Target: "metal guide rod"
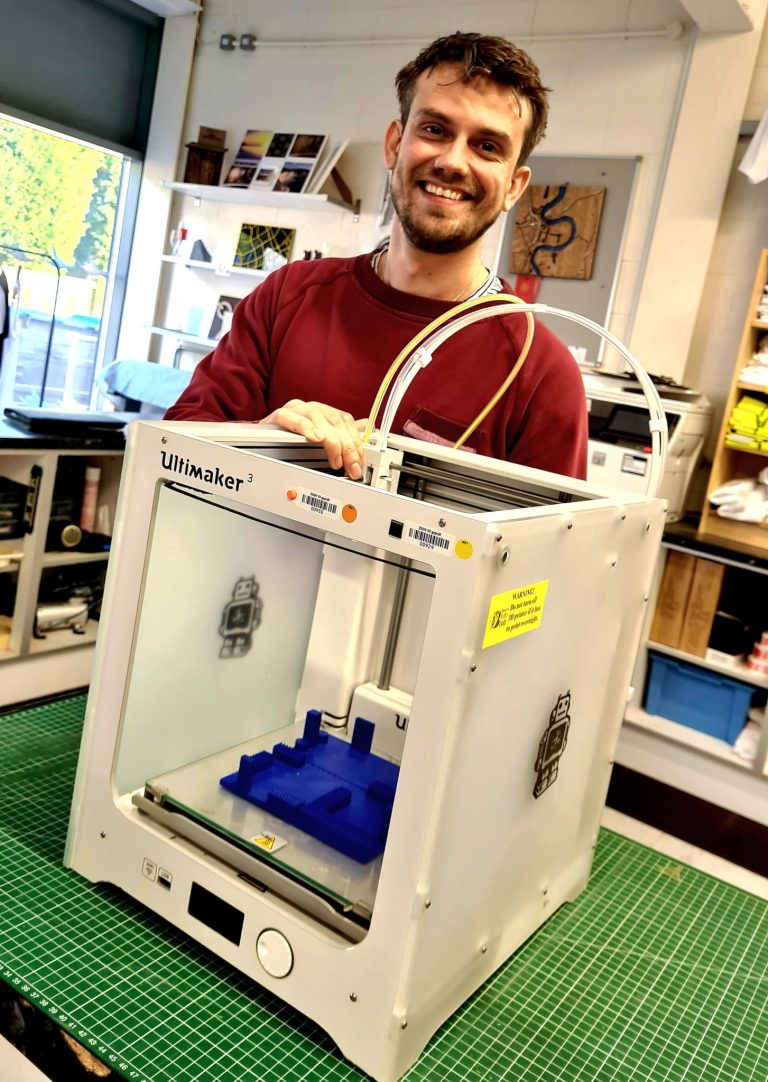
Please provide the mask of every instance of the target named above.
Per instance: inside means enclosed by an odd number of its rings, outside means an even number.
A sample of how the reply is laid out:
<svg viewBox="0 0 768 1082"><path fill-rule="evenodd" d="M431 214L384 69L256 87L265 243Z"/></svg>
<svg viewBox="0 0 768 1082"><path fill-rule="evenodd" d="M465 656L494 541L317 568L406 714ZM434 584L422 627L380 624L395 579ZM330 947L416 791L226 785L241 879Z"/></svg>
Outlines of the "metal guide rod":
<svg viewBox="0 0 768 1082"><path fill-rule="evenodd" d="M391 676L400 628L403 614L408 583L408 569L411 565L411 560L397 569L396 576L395 589L381 668L377 685L380 690L389 690L391 682Z"/></svg>

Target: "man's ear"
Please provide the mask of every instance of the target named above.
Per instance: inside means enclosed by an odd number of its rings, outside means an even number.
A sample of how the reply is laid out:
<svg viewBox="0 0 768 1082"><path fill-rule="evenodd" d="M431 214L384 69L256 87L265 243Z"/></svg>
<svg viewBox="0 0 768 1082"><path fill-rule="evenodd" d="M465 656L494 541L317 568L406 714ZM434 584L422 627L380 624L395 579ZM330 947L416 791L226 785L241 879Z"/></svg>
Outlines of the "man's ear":
<svg viewBox="0 0 768 1082"><path fill-rule="evenodd" d="M531 177L531 169L526 166L522 166L516 169L505 197L504 208L507 212L518 201L529 184Z"/></svg>
<svg viewBox="0 0 768 1082"><path fill-rule="evenodd" d="M384 146L384 156L386 167L391 170L394 166L397 158L397 154L402 137L402 128L400 120L393 120L388 127L385 135Z"/></svg>

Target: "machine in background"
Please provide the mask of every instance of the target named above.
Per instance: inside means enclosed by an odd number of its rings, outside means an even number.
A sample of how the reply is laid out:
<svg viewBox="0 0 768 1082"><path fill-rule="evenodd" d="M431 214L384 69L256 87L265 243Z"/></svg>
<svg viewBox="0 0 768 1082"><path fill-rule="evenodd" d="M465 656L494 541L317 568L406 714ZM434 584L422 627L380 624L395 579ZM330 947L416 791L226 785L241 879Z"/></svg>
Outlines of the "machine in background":
<svg viewBox="0 0 768 1082"><path fill-rule="evenodd" d="M321 452L290 435L255 426L136 423L130 433L65 860L89 880L115 884L323 1026L347 1057L380 1082L393 1082L414 1062L437 1027L560 906L586 886L664 520L664 502L641 495L607 493L590 484L402 438L367 454L367 483L356 483L330 473ZM318 762L318 748L331 742L344 768Z"/></svg>
<svg viewBox="0 0 768 1082"><path fill-rule="evenodd" d="M652 455L647 401L639 384L629 373L622 375L582 370L589 410L588 480L596 484L636 493L645 493ZM708 434L712 418L712 409L705 395L672 382L652 378L656 384L668 425L668 445L664 468L657 495L668 502L667 522L679 521L685 511L685 499Z"/></svg>

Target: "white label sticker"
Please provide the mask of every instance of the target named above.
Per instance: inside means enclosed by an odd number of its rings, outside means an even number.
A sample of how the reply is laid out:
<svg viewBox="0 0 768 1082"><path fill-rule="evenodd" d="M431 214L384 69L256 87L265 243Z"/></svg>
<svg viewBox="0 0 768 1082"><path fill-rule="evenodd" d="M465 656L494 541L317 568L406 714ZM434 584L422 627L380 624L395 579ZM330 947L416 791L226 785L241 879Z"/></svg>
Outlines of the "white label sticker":
<svg viewBox="0 0 768 1082"><path fill-rule="evenodd" d="M627 473L643 476L646 474L648 466L648 460L647 456L625 454L622 459L621 471Z"/></svg>
<svg viewBox="0 0 768 1082"><path fill-rule="evenodd" d="M254 844L263 850L269 853L273 853L284 847L287 843L286 839L264 832L252 838Z"/></svg>
<svg viewBox="0 0 768 1082"><path fill-rule="evenodd" d="M404 525L403 538L423 549L431 551L441 552L447 555L452 551L455 540L454 535L445 533L440 530L407 521Z"/></svg>
<svg viewBox="0 0 768 1082"><path fill-rule="evenodd" d="M327 496L310 490L297 489L298 500L302 507L314 513L325 517L338 518L338 506L336 502Z"/></svg>

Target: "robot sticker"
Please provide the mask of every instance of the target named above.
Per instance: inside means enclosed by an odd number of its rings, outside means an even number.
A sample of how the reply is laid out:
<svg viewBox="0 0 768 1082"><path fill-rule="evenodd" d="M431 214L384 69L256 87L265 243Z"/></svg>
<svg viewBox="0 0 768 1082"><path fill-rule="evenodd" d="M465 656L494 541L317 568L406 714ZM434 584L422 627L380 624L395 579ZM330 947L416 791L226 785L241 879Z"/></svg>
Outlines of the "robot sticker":
<svg viewBox="0 0 768 1082"><path fill-rule="evenodd" d="M570 709L571 695L570 690L563 695L559 695L555 706L551 712L548 726L540 741L535 766L537 776L533 791L533 795L536 799L557 780L559 761L566 747L568 730L570 725Z"/></svg>
<svg viewBox="0 0 768 1082"><path fill-rule="evenodd" d="M263 603L259 595L259 585L253 575L247 578L239 578L234 587L231 600L224 606L219 632L223 640L219 654L219 658L241 657L248 653L252 644L252 633L261 623Z"/></svg>

